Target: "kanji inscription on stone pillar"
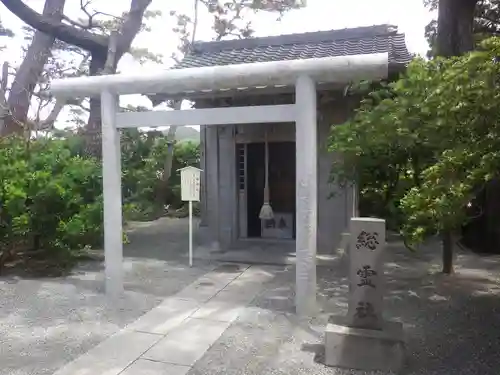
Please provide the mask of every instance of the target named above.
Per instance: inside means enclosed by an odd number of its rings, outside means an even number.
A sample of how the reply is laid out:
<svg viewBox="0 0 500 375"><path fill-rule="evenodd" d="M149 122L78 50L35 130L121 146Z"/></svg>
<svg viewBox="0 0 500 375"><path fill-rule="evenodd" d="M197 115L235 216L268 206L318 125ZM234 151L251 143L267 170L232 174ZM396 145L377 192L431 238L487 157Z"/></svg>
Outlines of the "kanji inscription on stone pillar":
<svg viewBox="0 0 500 375"><path fill-rule="evenodd" d="M358 328L373 329L382 329L382 319L384 286L383 283L383 252L385 245L385 220L374 218L361 218L357 217L351 219L349 255L349 279L350 283L349 292L349 302L348 321L350 326Z"/></svg>

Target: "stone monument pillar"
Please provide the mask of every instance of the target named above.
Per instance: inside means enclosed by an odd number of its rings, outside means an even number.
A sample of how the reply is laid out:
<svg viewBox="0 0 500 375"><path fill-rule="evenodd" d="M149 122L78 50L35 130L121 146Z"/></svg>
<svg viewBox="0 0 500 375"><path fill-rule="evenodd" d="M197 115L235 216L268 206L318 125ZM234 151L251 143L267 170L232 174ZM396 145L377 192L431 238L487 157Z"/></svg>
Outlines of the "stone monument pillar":
<svg viewBox="0 0 500 375"><path fill-rule="evenodd" d="M326 330L325 337L325 365L364 370L399 371L404 364L404 347L403 328L401 323L387 321L383 320L383 297L384 293L383 260L386 239L385 226L385 220L381 219L356 217L351 219L349 250L349 290L348 313L346 317L332 316Z"/></svg>
<svg viewBox="0 0 500 375"><path fill-rule="evenodd" d="M381 219L353 218L351 222L350 234L351 232L349 255L349 299L348 322L351 327L373 329L382 329L383 289L383 263L382 258L385 245L385 220Z"/></svg>

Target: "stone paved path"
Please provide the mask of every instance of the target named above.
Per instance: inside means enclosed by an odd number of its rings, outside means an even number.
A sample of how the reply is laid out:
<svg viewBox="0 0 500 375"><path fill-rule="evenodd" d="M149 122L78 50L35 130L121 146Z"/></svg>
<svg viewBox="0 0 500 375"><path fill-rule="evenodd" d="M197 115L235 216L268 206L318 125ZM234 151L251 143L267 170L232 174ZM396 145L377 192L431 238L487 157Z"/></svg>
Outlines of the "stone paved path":
<svg viewBox="0 0 500 375"><path fill-rule="evenodd" d="M273 278L273 268L230 264L222 265L201 277L175 295L166 299L159 305L119 332L56 372L54 375L143 375L185 375L191 368L219 338L223 333L260 291L265 283Z"/></svg>

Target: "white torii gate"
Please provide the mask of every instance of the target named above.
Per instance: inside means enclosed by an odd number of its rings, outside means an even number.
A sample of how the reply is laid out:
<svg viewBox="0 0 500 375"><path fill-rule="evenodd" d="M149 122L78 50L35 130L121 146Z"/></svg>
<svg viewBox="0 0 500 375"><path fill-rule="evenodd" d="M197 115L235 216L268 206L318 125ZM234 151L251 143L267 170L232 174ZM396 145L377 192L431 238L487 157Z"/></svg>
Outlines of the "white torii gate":
<svg viewBox="0 0 500 375"><path fill-rule="evenodd" d="M126 74L61 79L52 82L51 91L54 96L61 98L86 97L100 95L102 102L102 147L104 215L104 239L106 292L116 296L123 292L123 267L122 218L120 128L199 124L210 125L257 123L295 122L296 128L296 310L299 315L312 315L316 308L316 261L317 227L317 104L316 82L345 84L362 80L376 80L386 78L388 74L388 53L295 60L169 70L160 73ZM243 87L276 86L274 85L295 85L296 104L258 106L122 113L117 111L118 95L133 94L155 94L180 95L208 90L235 89Z"/></svg>

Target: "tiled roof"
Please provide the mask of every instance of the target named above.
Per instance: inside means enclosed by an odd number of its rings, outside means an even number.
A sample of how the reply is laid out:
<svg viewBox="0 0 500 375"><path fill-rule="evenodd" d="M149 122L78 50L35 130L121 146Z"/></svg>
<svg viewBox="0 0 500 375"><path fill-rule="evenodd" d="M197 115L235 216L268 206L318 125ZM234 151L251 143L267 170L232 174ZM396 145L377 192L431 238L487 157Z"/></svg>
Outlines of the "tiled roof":
<svg viewBox="0 0 500 375"><path fill-rule="evenodd" d="M397 27L389 25L379 25L375 26L348 29L314 32L235 40L212 42L196 42L192 51L174 68L185 68L273 61L353 55L377 53L389 53L389 63L399 65L407 64L411 58L406 46L404 34L398 33Z"/></svg>

